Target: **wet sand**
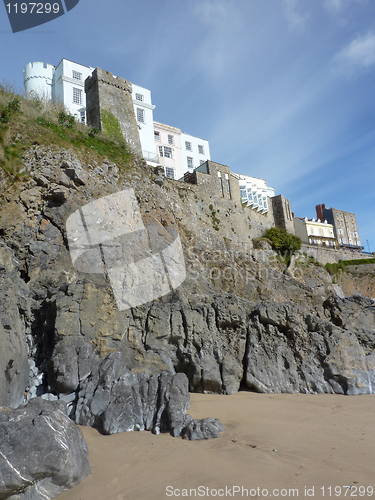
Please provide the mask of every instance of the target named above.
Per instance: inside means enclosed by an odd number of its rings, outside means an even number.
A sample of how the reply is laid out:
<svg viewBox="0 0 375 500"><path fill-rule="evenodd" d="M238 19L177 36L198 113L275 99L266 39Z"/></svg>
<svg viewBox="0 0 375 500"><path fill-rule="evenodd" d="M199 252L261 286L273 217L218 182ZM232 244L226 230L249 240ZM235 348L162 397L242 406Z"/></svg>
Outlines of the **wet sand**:
<svg viewBox="0 0 375 500"><path fill-rule="evenodd" d="M190 414L193 418L218 417L227 430L217 439L192 442L164 434L156 436L148 432L136 432L105 436L90 428L81 427L87 442L93 472L76 487L60 495L59 500L157 500L173 498L224 498L263 498L267 497L300 498L371 498L371 487L375 488L375 395L357 396L317 395L270 395L242 392L229 396L192 394Z"/></svg>

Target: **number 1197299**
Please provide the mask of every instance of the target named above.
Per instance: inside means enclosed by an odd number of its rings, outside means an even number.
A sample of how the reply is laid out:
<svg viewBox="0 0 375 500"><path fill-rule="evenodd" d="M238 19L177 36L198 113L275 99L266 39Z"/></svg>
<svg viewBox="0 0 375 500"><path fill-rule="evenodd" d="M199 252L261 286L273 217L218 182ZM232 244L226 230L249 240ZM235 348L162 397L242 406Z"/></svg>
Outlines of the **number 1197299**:
<svg viewBox="0 0 375 500"><path fill-rule="evenodd" d="M13 12L16 14L20 13L21 14L29 14L33 13L40 14L48 14L52 13L56 14L59 13L60 7L58 3L27 3L23 2L25 3L5 4L9 14Z"/></svg>

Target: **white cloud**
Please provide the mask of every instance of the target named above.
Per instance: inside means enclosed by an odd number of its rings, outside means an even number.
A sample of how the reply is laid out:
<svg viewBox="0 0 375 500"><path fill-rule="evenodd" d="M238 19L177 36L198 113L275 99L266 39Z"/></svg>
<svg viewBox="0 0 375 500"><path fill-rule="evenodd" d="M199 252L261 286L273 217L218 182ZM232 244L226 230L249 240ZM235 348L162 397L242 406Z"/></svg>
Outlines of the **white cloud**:
<svg viewBox="0 0 375 500"><path fill-rule="evenodd" d="M306 21L309 17L309 13L302 14L298 12L298 6L299 0L284 0L287 20L290 28L294 30L301 31L304 29Z"/></svg>
<svg viewBox="0 0 375 500"><path fill-rule="evenodd" d="M375 64L375 34L370 31L370 32L363 36L358 36L353 40L341 51L334 57L335 62L343 69L350 71L358 67L367 68Z"/></svg>

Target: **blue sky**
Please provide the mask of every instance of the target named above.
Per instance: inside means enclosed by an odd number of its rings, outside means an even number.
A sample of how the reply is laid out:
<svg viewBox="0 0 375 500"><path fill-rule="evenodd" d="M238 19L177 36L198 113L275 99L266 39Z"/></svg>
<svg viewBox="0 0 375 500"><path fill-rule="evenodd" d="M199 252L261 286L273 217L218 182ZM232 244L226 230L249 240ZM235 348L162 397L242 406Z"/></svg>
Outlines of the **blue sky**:
<svg viewBox="0 0 375 500"><path fill-rule="evenodd" d="M184 132L209 140L212 160L230 166L233 171L262 178L290 200L296 216L315 217L315 204L321 203L356 214L361 240L366 250L375 251L374 215L375 211L375 0L162 0L113 1L80 0L79 4L67 14L47 24L16 34L11 32L5 9L0 19L1 77L23 88L22 69L30 61L41 61L57 65L63 57L93 67L99 66L138 85L151 89L155 120L180 128Z"/></svg>

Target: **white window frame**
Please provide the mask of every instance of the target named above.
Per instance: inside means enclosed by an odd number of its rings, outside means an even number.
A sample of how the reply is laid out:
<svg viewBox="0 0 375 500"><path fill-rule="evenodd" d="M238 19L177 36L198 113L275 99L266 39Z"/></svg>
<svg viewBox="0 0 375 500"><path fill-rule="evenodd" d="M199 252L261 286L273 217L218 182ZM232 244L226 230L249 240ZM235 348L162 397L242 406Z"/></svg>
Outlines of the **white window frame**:
<svg viewBox="0 0 375 500"><path fill-rule="evenodd" d="M72 70L72 77L73 79L78 81L82 81L82 73L79 72L75 70Z"/></svg>
<svg viewBox="0 0 375 500"><path fill-rule="evenodd" d="M185 149L188 151L192 151L192 143L188 141L185 141Z"/></svg>
<svg viewBox="0 0 375 500"><path fill-rule="evenodd" d="M198 145L198 153L204 155L204 146L202 145Z"/></svg>
<svg viewBox="0 0 375 500"><path fill-rule="evenodd" d="M145 111L141 108L136 108L136 114L137 122L140 123L145 123Z"/></svg>
<svg viewBox="0 0 375 500"><path fill-rule="evenodd" d="M160 132L158 131L154 131L154 140L160 142L158 141L162 141L161 140Z"/></svg>
<svg viewBox="0 0 375 500"><path fill-rule="evenodd" d="M82 103L82 90L77 88L73 87L73 103L76 104L81 105Z"/></svg>
<svg viewBox="0 0 375 500"><path fill-rule="evenodd" d="M168 135L168 144L174 145L174 136L172 135Z"/></svg>
<svg viewBox="0 0 375 500"><path fill-rule="evenodd" d="M164 147L164 157L168 158L173 159L173 149L169 147L165 146Z"/></svg>
<svg viewBox="0 0 375 500"><path fill-rule="evenodd" d="M166 165L165 170L165 176L169 178L175 179L175 169L172 167L167 167Z"/></svg>
<svg viewBox="0 0 375 500"><path fill-rule="evenodd" d="M142 102L144 101L144 96L142 94L138 93L136 93L135 96L136 100Z"/></svg>
<svg viewBox="0 0 375 500"><path fill-rule="evenodd" d="M188 168L192 168L192 169L194 168L193 163L193 158L191 157L187 157L187 166Z"/></svg>

